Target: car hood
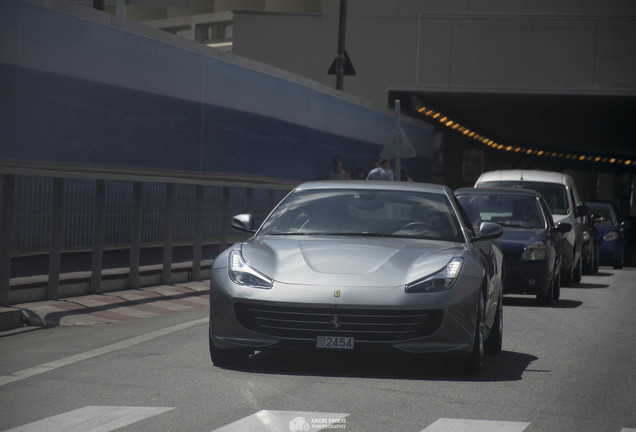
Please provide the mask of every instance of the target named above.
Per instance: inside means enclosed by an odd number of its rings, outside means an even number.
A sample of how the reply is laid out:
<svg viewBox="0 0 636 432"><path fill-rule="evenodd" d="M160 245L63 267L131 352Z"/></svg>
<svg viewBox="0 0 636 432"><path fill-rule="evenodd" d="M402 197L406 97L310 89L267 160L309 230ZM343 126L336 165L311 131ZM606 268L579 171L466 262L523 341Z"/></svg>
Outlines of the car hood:
<svg viewBox="0 0 636 432"><path fill-rule="evenodd" d="M521 251L528 245L537 241L546 241L546 229L535 229L513 228L504 228L502 237L501 237L496 241L504 252L514 252Z"/></svg>
<svg viewBox="0 0 636 432"><path fill-rule="evenodd" d="M456 255L464 250L464 245L458 243L404 239L335 237L325 236L281 237L267 236L262 238L254 238L242 245L242 254L246 262L254 268L280 283L318 285L327 284L335 286L392 286L407 283L440 270Z"/></svg>

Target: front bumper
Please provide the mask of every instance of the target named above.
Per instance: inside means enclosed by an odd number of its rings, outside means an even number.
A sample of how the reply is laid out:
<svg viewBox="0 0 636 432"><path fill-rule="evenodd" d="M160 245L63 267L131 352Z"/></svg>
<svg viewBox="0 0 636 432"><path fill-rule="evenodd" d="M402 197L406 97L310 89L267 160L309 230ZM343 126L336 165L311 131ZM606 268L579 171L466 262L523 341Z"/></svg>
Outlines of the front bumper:
<svg viewBox="0 0 636 432"><path fill-rule="evenodd" d="M272 350L317 349L317 336L342 336L355 338L355 351L374 351L399 350L412 353L469 353L472 349L481 281L474 279L460 280L451 290L435 293L406 293L403 287L343 287L276 285L270 290L240 287L227 281L226 270L212 273L210 300L210 341L219 349L248 348L255 350Z"/></svg>
<svg viewBox="0 0 636 432"><path fill-rule="evenodd" d="M599 249L599 259L602 264L612 264L617 261L620 260L623 252L623 248L622 244L618 241L613 241L609 242L602 242Z"/></svg>
<svg viewBox="0 0 636 432"><path fill-rule="evenodd" d="M544 295L548 293L554 276L550 270L550 266L549 261L528 261L512 260L506 257L505 266L505 272L503 288L504 294L535 294Z"/></svg>

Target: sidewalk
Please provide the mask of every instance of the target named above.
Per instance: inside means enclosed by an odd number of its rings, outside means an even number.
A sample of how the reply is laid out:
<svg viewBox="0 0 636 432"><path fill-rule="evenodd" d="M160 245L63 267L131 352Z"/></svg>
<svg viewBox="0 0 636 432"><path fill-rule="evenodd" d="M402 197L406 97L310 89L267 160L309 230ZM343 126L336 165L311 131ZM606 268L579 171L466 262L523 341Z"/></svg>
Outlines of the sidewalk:
<svg viewBox="0 0 636 432"><path fill-rule="evenodd" d="M209 280L204 280L149 287L73 297L56 300L39 301L13 305L7 308L0 308L0 331L10 330L26 326L82 326L101 325L116 322L131 320L175 312L187 309L208 307L209 299Z"/></svg>

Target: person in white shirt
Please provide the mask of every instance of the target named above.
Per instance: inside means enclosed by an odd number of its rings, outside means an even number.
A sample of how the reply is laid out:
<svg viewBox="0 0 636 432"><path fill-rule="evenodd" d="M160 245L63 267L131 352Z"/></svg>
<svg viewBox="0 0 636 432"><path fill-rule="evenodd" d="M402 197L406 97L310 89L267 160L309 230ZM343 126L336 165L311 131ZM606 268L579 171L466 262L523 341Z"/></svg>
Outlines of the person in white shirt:
<svg viewBox="0 0 636 432"><path fill-rule="evenodd" d="M327 173L327 180L349 180L350 178L349 174L342 168L342 158L339 156L335 156L333 160L333 169Z"/></svg>
<svg viewBox="0 0 636 432"><path fill-rule="evenodd" d="M393 181L394 179L392 171L390 169L390 163L389 159L382 159L378 168L373 169L369 172L367 176L367 180L384 180Z"/></svg>

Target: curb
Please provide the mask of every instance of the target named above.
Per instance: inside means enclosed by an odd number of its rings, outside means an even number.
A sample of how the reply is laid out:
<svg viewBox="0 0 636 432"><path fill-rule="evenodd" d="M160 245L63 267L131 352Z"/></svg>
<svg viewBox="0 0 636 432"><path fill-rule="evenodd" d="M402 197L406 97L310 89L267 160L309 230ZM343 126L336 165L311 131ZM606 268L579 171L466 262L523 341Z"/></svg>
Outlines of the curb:
<svg viewBox="0 0 636 432"><path fill-rule="evenodd" d="M44 327L63 326L88 326L99 325L142 318L152 316L171 313L187 309L208 307L209 281L192 281L173 285L164 285L66 298L58 300L51 300L16 304L9 308L0 308L0 325L6 323L0 327L0 331L10 330L26 326L40 326Z"/></svg>

